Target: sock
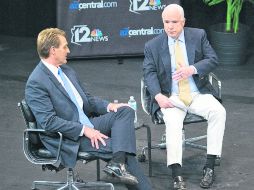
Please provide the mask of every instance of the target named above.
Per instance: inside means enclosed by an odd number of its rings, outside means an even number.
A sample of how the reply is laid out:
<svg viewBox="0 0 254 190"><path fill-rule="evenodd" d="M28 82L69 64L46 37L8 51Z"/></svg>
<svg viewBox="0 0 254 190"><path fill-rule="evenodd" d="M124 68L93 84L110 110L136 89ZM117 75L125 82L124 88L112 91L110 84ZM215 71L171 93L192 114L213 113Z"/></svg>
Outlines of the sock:
<svg viewBox="0 0 254 190"><path fill-rule="evenodd" d="M125 163L126 161L126 153L122 151L118 151L120 152L113 153L112 160L113 162L120 163Z"/></svg>
<svg viewBox="0 0 254 190"><path fill-rule="evenodd" d="M172 178L175 178L177 176L182 176L182 168L180 164L172 164L171 166L170 164L172 171Z"/></svg>
<svg viewBox="0 0 254 190"><path fill-rule="evenodd" d="M208 153L206 162L205 167L207 168L214 169L215 162L216 156L217 155L211 155L209 154Z"/></svg>

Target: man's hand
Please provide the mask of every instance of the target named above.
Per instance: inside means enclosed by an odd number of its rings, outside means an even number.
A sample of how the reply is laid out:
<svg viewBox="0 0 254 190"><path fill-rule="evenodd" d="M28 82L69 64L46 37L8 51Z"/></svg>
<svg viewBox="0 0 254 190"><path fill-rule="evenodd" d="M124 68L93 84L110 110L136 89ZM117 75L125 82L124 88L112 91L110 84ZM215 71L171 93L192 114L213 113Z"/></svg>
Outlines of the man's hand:
<svg viewBox="0 0 254 190"><path fill-rule="evenodd" d="M174 73L172 79L173 77L173 80L179 81L187 78L191 76L195 73L195 69L194 66L184 66L180 68Z"/></svg>
<svg viewBox="0 0 254 190"><path fill-rule="evenodd" d="M160 107L161 108L171 108L175 106L173 105L168 97L160 93L155 96L155 100L156 100Z"/></svg>
<svg viewBox="0 0 254 190"><path fill-rule="evenodd" d="M105 147L106 145L106 144L104 140L104 139L108 139L108 136L104 135L105 134L99 133L101 132L92 128L86 127L84 127L84 135L90 139L91 141L92 147L96 147L94 148L99 149L99 140Z"/></svg>
<svg viewBox="0 0 254 190"><path fill-rule="evenodd" d="M109 112L110 111L117 112L117 109L121 107L126 106L131 107L126 103L110 103L107 108Z"/></svg>

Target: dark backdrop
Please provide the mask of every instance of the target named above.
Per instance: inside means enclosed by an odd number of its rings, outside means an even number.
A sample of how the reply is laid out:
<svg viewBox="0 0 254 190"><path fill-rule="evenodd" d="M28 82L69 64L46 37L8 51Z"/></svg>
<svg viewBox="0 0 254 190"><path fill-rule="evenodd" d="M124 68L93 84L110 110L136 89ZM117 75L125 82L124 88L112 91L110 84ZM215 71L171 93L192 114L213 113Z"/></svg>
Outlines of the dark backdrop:
<svg viewBox="0 0 254 190"><path fill-rule="evenodd" d="M0 34L10 35L15 36L36 36L39 31L47 27L56 27L56 4L55 0L0 0Z"/></svg>
<svg viewBox="0 0 254 190"><path fill-rule="evenodd" d="M143 56L145 42L164 32L161 17L162 10L169 4L174 3L180 4L180 0L161 0L157 1L153 4L148 4L153 1L144 0L140 1L136 0L107 0L103 1L97 0L82 0L78 1L68 0L57 0L57 27L65 31L71 52L68 56L71 58L110 57Z"/></svg>
<svg viewBox="0 0 254 190"><path fill-rule="evenodd" d="M38 32L47 27L56 27L56 0L0 0L0 34L18 36L36 36ZM185 10L186 18L187 20L186 25L189 26L205 28L214 23L220 22L224 22L225 16L225 7L226 7L224 3L211 7L206 6L201 0L181 0L181 3ZM254 25L254 6L249 3L245 3L243 9L241 13L241 22L245 23L253 27Z"/></svg>

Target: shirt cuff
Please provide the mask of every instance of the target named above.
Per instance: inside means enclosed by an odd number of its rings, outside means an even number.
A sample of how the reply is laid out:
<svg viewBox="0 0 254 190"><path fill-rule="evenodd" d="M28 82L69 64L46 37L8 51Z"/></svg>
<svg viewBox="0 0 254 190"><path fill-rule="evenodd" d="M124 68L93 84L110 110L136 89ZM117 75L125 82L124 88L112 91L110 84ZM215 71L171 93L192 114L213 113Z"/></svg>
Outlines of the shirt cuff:
<svg viewBox="0 0 254 190"><path fill-rule="evenodd" d="M83 126L79 136L83 136L84 134L84 128L86 127Z"/></svg>
<svg viewBox="0 0 254 190"><path fill-rule="evenodd" d="M109 108L110 102L107 106L107 112L110 112Z"/></svg>
<svg viewBox="0 0 254 190"><path fill-rule="evenodd" d="M194 74L198 74L197 69L196 70L195 66L191 65L190 68L191 66L194 70Z"/></svg>

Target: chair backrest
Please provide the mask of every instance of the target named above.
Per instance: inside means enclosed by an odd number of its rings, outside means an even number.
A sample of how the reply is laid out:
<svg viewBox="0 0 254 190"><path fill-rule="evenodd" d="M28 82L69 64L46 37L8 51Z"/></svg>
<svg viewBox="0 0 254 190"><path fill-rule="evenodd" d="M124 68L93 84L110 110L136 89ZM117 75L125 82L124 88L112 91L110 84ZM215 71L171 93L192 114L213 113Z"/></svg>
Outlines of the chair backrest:
<svg viewBox="0 0 254 190"><path fill-rule="evenodd" d="M23 146L24 152L26 156L29 161L35 164L47 164L42 167L47 167L51 168L55 166L49 165L55 163L58 159L59 155L57 155L57 158L53 157L52 153L49 152L43 145L40 139L38 131L37 126L36 120L31 110L24 99L22 101L18 103L18 107L19 107L26 125L27 129L30 129L30 132L28 133L24 133L24 138L23 142L24 144ZM112 153L106 154L101 154L98 156L96 156L90 153L86 152L79 152L78 155L78 159L81 159L86 161L87 162L95 160L99 158L105 161L110 161L108 160L112 158ZM52 136L50 137L58 138L60 137L59 133L54 134L43 132L46 134ZM35 132L31 131L31 129L37 129L37 132ZM62 141L63 140L60 140L60 145ZM59 146L59 150L60 152L60 148Z"/></svg>
<svg viewBox="0 0 254 190"><path fill-rule="evenodd" d="M34 116L31 110L27 104L24 98L22 101L18 103L18 105L22 113L23 118L25 122L27 128L30 129L36 129L37 127L36 121Z"/></svg>
<svg viewBox="0 0 254 190"><path fill-rule="evenodd" d="M142 107L146 114L150 115L150 109L151 103L152 99L151 101L151 96L148 90L147 91L147 87L144 82L144 80L142 77L141 82L141 103ZM159 110L154 114L156 115L152 116L152 122L155 124L164 124L163 117L163 115L161 111Z"/></svg>
<svg viewBox="0 0 254 190"><path fill-rule="evenodd" d="M144 80L142 77L141 82L141 103L142 107L146 114L147 113L149 116L150 114L150 107L151 97L149 92L148 91L146 86L144 82Z"/></svg>
<svg viewBox="0 0 254 190"><path fill-rule="evenodd" d="M24 98L22 101L18 103L18 107L19 107L23 117L24 121L26 125L27 129L37 129L37 125L36 120L31 110L27 104ZM38 134L34 133L30 133L30 135L29 136L31 145L28 146L32 146L41 147L42 144Z"/></svg>

